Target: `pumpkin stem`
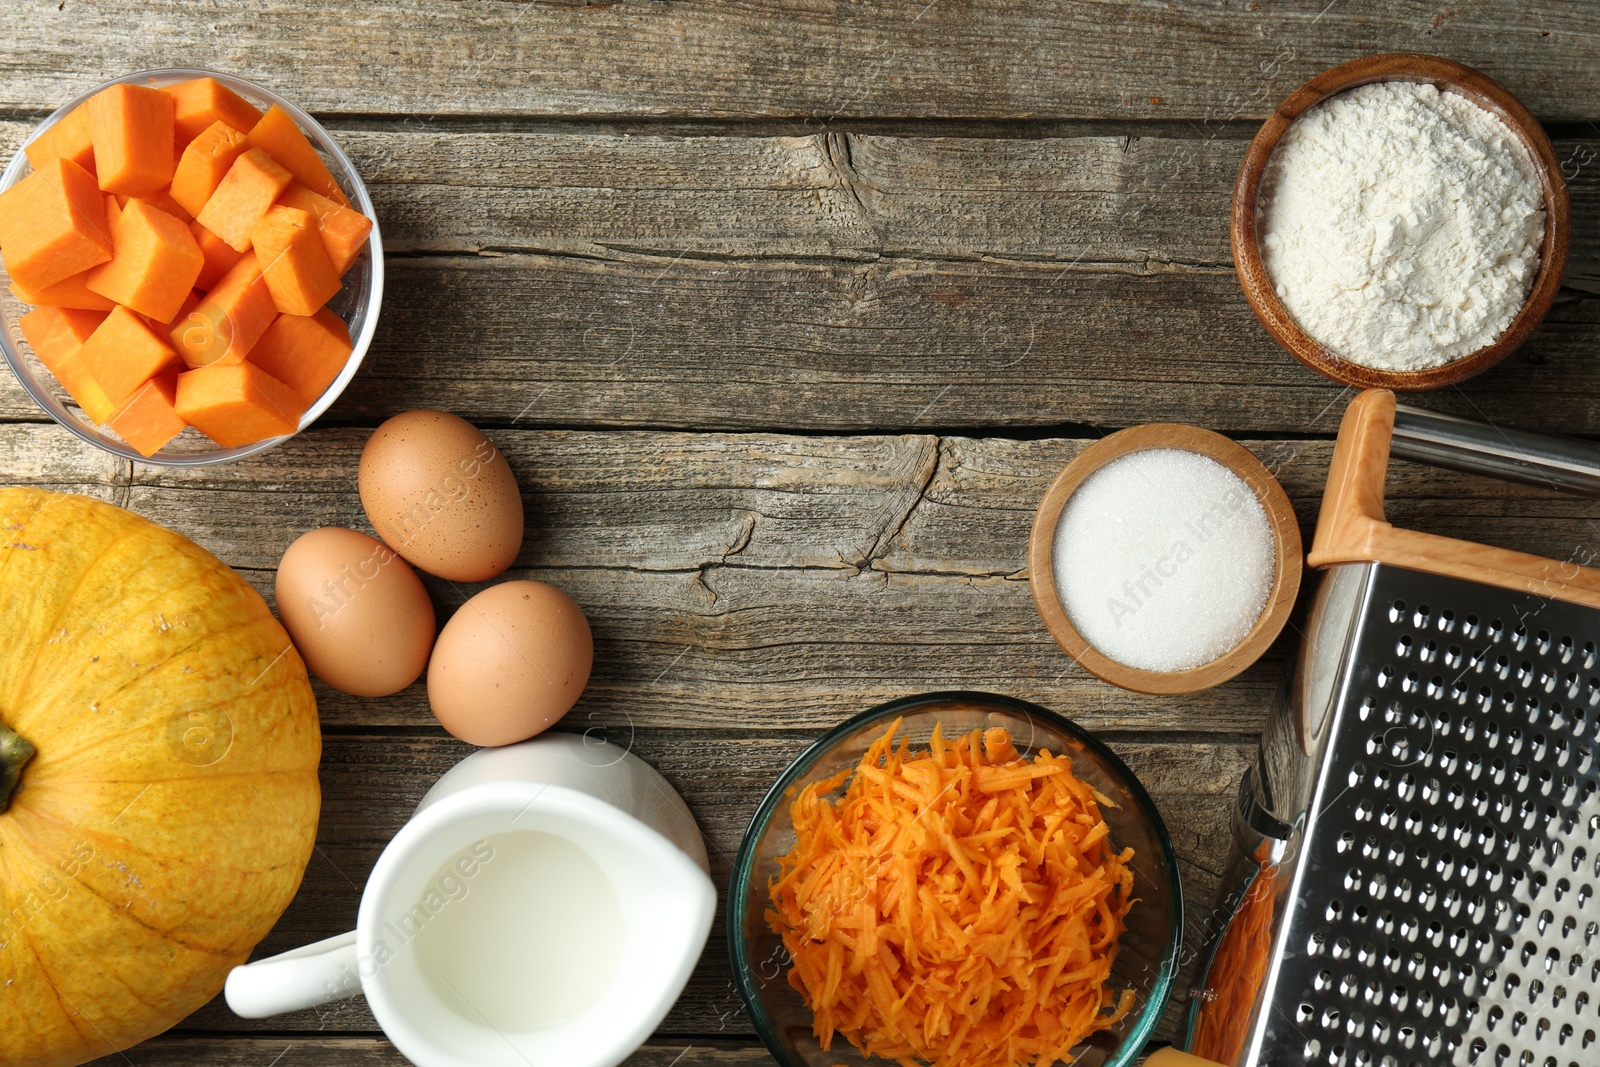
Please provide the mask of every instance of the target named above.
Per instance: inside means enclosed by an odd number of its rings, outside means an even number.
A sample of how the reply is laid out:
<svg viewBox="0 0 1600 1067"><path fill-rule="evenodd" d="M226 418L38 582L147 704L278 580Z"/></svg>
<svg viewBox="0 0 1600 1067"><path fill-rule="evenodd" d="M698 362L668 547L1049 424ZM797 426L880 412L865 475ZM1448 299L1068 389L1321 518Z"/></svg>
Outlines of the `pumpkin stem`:
<svg viewBox="0 0 1600 1067"><path fill-rule="evenodd" d="M0 814L8 809L13 795L19 784L24 767L36 753L35 748L29 741L0 723Z"/></svg>

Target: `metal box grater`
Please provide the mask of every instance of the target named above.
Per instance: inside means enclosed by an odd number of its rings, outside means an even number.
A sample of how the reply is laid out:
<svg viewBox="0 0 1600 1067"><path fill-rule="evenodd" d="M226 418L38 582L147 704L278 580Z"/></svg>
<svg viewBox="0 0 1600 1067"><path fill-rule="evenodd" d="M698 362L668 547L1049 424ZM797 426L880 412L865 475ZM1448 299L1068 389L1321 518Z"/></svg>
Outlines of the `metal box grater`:
<svg viewBox="0 0 1600 1067"><path fill-rule="evenodd" d="M1220 929L1196 985L1183 1044L1195 1055L1229 1065L1588 1067L1600 1063L1600 715L1600 573L1582 566L1394 528L1382 519L1382 494L1392 438L1396 454L1545 485L1600 492L1600 451L1591 445L1508 431L1397 406L1391 393L1369 390L1354 401L1341 428L1310 562L1328 568L1313 604L1291 696L1269 717L1257 763L1241 786Z"/></svg>

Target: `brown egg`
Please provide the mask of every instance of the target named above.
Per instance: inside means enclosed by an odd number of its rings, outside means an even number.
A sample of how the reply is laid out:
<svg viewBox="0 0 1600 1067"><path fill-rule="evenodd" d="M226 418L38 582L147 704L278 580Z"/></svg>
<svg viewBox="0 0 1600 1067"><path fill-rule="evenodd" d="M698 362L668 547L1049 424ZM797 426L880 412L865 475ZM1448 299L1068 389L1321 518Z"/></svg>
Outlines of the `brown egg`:
<svg viewBox="0 0 1600 1067"><path fill-rule="evenodd" d="M443 726L456 737L475 745L498 746L524 740L545 730L569 711L587 684L594 658L591 630L579 606L562 591L538 581L510 581L488 588L468 600L443 627L430 661L427 682L430 705Z"/></svg>
<svg viewBox="0 0 1600 1067"><path fill-rule="evenodd" d="M417 679L426 666L435 636L435 614L426 590L412 569L388 546L358 531L332 527L312 530L294 541L281 559L276 576L276 597L279 617L310 671L332 687L359 696L384 696L400 691Z"/></svg>
<svg viewBox="0 0 1600 1067"><path fill-rule="evenodd" d="M378 535L412 564L425 571L455 581L483 581L499 575L514 561L522 542L524 521L521 498L512 470L492 441L472 424L444 411L420 410L397 415L384 422L369 438L359 462L358 482L361 504Z"/></svg>

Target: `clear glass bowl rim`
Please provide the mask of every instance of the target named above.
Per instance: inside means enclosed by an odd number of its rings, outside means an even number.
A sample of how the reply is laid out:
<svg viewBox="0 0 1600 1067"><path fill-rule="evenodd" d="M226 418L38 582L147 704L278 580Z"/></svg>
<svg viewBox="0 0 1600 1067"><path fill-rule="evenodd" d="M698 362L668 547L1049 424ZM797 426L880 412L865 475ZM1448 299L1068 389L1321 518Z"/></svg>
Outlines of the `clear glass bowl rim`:
<svg viewBox="0 0 1600 1067"><path fill-rule="evenodd" d="M783 1067L808 1067L773 1030L750 980L751 969L743 940L742 919L748 903L748 887L757 844L791 786L846 737L871 724L950 704L988 705L1004 711L1038 717L1089 750L1124 781L1128 793L1151 828L1161 850L1161 865L1168 877L1167 918L1171 934L1160 964L1159 975L1136 1021L1104 1067L1127 1067L1143 1054L1146 1043L1163 1016L1172 991L1182 947L1183 906L1177 859L1168 831L1151 797L1129 767L1107 746L1067 717L1021 698L976 691L951 690L906 697L882 703L835 726L798 755L772 785L755 810L735 858L728 895L727 932L735 985L762 1042Z"/></svg>
<svg viewBox="0 0 1600 1067"><path fill-rule="evenodd" d="M354 378L375 334L384 286L384 259L379 225L368 191L352 161L325 128L296 104L260 84L229 74L200 68L172 67L138 71L96 84L50 114L33 128L0 175L0 192L19 182L28 163L24 147L93 95L112 85L161 79L182 80L209 76L229 88L255 94L283 108L303 130L311 132L315 146L333 156L350 183L344 191L373 223L368 243L370 281L364 303L366 312L360 334L352 337L353 351L339 375L302 417L295 433L245 445L188 454L143 456L126 444L94 431L60 408L59 403L38 383L6 328L0 328L0 350L17 381L44 412L83 441L123 459L160 467L191 468L229 462L266 451L305 430L331 406Z"/></svg>

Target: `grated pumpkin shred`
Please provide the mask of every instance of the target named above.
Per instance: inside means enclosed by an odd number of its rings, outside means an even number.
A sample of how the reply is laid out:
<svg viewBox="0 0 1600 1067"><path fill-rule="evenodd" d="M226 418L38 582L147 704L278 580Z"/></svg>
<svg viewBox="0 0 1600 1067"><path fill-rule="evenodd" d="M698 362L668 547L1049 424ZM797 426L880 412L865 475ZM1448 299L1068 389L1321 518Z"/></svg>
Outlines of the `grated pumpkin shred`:
<svg viewBox="0 0 1600 1067"><path fill-rule="evenodd" d="M1120 934L1132 904L1131 848L1116 852L1098 806L1112 803L1072 773L1070 761L1045 751L1023 760L1004 729L977 730L948 742L936 725L927 751L912 757L898 718L870 747L858 765L804 788L790 806L797 841L768 887L772 906L764 915L793 959L787 977L814 1014L813 1030L825 1052L840 1033L864 1055L935 1067L1041 1067L1070 1058L1070 1050L1087 1036L1115 1025L1134 1006L1134 992L1107 988ZM837 802L828 798L849 780Z"/></svg>

